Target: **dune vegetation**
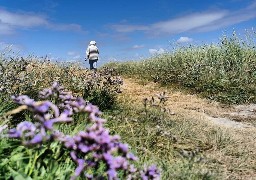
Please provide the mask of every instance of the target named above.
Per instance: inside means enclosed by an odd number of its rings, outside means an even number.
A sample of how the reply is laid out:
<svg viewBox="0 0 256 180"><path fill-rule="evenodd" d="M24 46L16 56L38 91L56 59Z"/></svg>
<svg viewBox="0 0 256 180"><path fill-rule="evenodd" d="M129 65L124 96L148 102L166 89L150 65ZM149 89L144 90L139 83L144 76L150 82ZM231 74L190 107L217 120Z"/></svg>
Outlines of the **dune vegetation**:
<svg viewBox="0 0 256 180"><path fill-rule="evenodd" d="M256 32L247 30L243 37L239 36L234 32L231 36L223 35L218 43L199 45L188 45L175 47L174 51L165 53L142 61L121 63L110 63L108 67L115 67L120 74L132 77L161 83L161 84L166 85L170 84L173 86L181 87L191 91L193 93L201 94L204 97L224 103L244 103L255 102L255 90L256 66L255 62L256 56Z"/></svg>
<svg viewBox="0 0 256 180"><path fill-rule="evenodd" d="M179 47L172 51L137 62L108 63L95 72L84 68L78 63L52 62L46 59L32 56L24 57L14 56L5 49L0 55L0 118L0 179L144 179L253 179L256 175L256 134L255 119L239 119L241 126L229 126L210 122L208 116L215 117L227 117L227 113L237 104L256 103L256 57L255 32L249 32L243 39L234 33L230 36L223 36L218 44L198 45L191 45ZM228 117L232 121L239 120Z"/></svg>

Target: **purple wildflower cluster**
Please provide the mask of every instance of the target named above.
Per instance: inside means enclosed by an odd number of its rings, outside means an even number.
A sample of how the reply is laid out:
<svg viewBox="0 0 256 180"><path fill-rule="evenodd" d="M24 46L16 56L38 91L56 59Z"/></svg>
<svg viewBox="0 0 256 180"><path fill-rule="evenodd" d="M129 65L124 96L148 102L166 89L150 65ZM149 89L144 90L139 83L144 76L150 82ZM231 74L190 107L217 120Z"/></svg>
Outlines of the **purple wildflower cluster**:
<svg viewBox="0 0 256 180"><path fill-rule="evenodd" d="M23 106L34 114L36 122L34 123L27 121L19 123L16 128L10 129L8 132L8 137L21 139L24 146L37 145L41 145L43 142L56 140L63 143L66 148L70 150L70 158L78 165L71 179L75 179L80 176L84 176L88 179L106 177L111 180L118 179L120 170L126 179L141 179L145 180L150 179L160 179L160 174L158 169L154 166L140 170L136 168L132 162L136 161L137 157L130 152L128 145L120 142L120 138L117 134L112 136L108 130L104 128L105 119L100 118L101 113L97 107L80 98L74 97L71 93L66 91L56 81L50 89L45 89L38 94L43 100L52 97L57 97L57 105L47 100L37 102L24 95L12 98L15 102ZM79 112L88 113L89 120L92 125L87 127L74 136L66 135L58 130L54 126L55 123L67 123L73 121L72 115ZM102 162L105 166L105 173L101 175L89 174L89 169L97 169Z"/></svg>
<svg viewBox="0 0 256 180"><path fill-rule="evenodd" d="M113 69L107 68L103 68L102 70L97 73L94 72L90 74L91 79L90 77L86 82L87 89L88 88L93 88L97 87L98 89L107 88L112 91L115 92L119 93L121 92L120 85L124 84L123 83L123 81L121 77L117 75L117 74ZM113 88L108 88L111 87Z"/></svg>

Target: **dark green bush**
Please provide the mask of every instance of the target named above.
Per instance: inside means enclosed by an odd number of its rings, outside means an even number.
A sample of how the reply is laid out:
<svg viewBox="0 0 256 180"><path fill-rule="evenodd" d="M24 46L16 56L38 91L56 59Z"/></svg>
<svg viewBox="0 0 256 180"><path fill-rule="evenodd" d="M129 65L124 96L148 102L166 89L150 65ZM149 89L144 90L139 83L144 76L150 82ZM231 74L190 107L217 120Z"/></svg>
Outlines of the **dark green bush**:
<svg viewBox="0 0 256 180"><path fill-rule="evenodd" d="M85 83L85 86L83 94L83 98L87 100L91 103L97 105L102 111L104 110L111 109L115 106L117 97L117 93L120 93L120 85L122 84L122 80L117 76L115 72L110 69L104 68L102 70L96 73L91 74L91 78Z"/></svg>

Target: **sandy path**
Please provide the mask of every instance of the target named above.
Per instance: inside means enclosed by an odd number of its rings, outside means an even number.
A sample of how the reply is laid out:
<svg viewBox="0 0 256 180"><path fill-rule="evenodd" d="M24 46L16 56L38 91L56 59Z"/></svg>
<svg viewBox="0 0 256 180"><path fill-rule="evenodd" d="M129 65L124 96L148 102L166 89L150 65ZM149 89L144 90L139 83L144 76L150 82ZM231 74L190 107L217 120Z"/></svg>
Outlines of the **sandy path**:
<svg viewBox="0 0 256 180"><path fill-rule="evenodd" d="M179 121L180 119L184 122L189 121L193 121L194 129L197 128L199 132L203 128L203 133L208 130L217 129L215 130L222 129L225 134L222 138L227 136L230 140L231 144L223 142L226 146L221 149L212 149L206 150L205 154L208 159L214 159L221 164L218 164L222 172L221 173L225 179L255 179L256 170L255 167L256 152L255 154L256 144L255 109L255 105L239 106L230 107L222 105L219 103L200 98L195 95L186 94L183 92L164 87L159 87L159 85L151 82L145 85L137 83L132 79L124 79L124 83L122 87L123 91L119 97L123 100L127 100L130 105L142 104L144 98L149 98L165 91L169 98L165 105L173 112L173 119ZM235 119L241 121L239 122L233 120Z"/></svg>
<svg viewBox="0 0 256 180"><path fill-rule="evenodd" d="M226 128L241 129L245 129L256 130L256 126L251 123L243 121L252 118L255 122L256 110L256 106L251 105L245 106L235 106L231 107L225 106L219 103L200 98L196 95L185 94L185 93L173 90L174 89L164 87L160 87L155 83L151 82L145 85L137 83L132 79L124 79L123 89L123 93L121 93L121 96L124 96L130 100L134 103L141 103L144 98L151 98L152 96L156 97L156 95L166 91L168 98L166 105L175 115L183 116L185 118L196 119L204 121L211 124Z"/></svg>

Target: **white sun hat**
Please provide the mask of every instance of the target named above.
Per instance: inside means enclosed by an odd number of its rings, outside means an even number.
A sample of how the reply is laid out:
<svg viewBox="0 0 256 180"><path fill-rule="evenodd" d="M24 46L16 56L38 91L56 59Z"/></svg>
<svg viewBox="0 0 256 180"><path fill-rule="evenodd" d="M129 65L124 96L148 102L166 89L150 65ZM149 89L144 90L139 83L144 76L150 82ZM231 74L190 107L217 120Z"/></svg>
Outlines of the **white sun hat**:
<svg viewBox="0 0 256 180"><path fill-rule="evenodd" d="M96 45L96 41L90 41L90 45Z"/></svg>

